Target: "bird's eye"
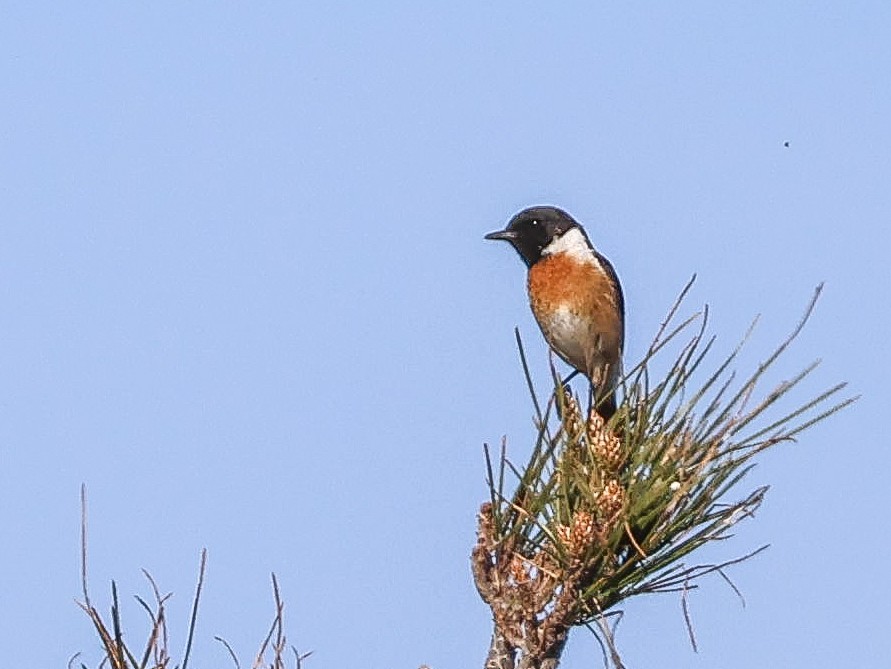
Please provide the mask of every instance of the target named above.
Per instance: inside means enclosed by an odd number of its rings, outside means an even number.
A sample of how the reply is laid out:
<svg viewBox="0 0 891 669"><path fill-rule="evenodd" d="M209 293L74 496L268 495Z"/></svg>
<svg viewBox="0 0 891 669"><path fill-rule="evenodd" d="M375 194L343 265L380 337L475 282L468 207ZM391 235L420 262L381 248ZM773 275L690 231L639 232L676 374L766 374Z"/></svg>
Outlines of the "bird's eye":
<svg viewBox="0 0 891 669"><path fill-rule="evenodd" d="M530 223L530 224L532 227L536 227L539 225L539 221L535 219L533 219Z"/></svg>

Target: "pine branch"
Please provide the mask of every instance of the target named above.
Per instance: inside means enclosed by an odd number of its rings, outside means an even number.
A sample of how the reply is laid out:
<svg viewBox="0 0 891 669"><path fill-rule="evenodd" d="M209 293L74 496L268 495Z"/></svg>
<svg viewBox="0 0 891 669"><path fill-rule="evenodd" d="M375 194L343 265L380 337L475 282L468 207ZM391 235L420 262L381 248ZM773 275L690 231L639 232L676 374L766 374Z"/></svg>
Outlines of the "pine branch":
<svg viewBox="0 0 891 669"><path fill-rule="evenodd" d="M837 399L846 384L839 384L807 400L791 400L791 394L816 367L816 362L765 393L761 387L766 374L799 335L813 309L822 287L818 287L796 329L750 374L739 383L732 368L754 327L754 323L740 343L707 373L716 340L707 335L708 309L678 322L681 305L692 284L692 279L671 309L643 360L623 379L624 402L607 425L593 410L583 416L580 402L552 371L555 386L546 404L537 397L519 332L516 339L535 414L536 433L533 449L525 465L517 466L508 459L504 442L496 455L485 448L489 500L479 509L477 542L472 555L474 579L481 596L492 610L495 629L486 667L490 669L556 669L571 627L586 626L599 638L612 665L622 667L606 617L631 596L682 591L684 599L703 577L716 573L727 579L723 569L759 554L765 547L717 564L689 565L686 560L702 546L728 538L736 524L753 516L764 500L768 487L743 488L755 454L789 440L855 401L856 397ZM674 347L675 354L664 377L653 385L651 368Z"/></svg>

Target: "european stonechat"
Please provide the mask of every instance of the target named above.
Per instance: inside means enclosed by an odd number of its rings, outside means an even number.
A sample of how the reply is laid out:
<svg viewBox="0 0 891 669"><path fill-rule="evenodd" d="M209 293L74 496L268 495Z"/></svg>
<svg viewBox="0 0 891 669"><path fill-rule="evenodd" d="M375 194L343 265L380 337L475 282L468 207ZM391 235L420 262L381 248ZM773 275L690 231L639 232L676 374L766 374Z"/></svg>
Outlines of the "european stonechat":
<svg viewBox="0 0 891 669"><path fill-rule="evenodd" d="M539 206L525 209L514 216L505 229L486 235L485 239L509 241L528 267L527 286L531 309L548 344L560 358L587 377L592 385L596 410L607 421L616 411L615 389L621 374L621 362L624 343L624 298L618 277L611 263L594 248L581 225L563 210L550 206Z"/></svg>

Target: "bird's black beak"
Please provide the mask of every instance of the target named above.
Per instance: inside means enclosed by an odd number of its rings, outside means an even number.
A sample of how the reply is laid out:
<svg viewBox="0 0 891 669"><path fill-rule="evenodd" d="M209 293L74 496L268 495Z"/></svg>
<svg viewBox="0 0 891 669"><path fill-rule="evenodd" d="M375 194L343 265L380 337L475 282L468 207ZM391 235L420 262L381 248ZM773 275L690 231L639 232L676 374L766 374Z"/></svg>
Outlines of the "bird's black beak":
<svg viewBox="0 0 891 669"><path fill-rule="evenodd" d="M485 240L502 240L512 242L517 239L517 233L512 230L502 230L500 231L496 231L485 235Z"/></svg>

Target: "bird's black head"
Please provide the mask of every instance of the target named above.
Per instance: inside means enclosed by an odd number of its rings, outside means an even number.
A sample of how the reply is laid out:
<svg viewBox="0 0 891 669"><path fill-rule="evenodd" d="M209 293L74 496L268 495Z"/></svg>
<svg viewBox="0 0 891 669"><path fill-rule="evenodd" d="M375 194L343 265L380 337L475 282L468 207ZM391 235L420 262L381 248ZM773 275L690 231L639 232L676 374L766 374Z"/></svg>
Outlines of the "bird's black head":
<svg viewBox="0 0 891 669"><path fill-rule="evenodd" d="M574 228L580 228L579 224L566 212L558 208L550 206L538 206L525 209L514 216L505 229L487 234L484 239L495 240L505 240L512 244L529 268L541 259L543 250L554 240Z"/></svg>

